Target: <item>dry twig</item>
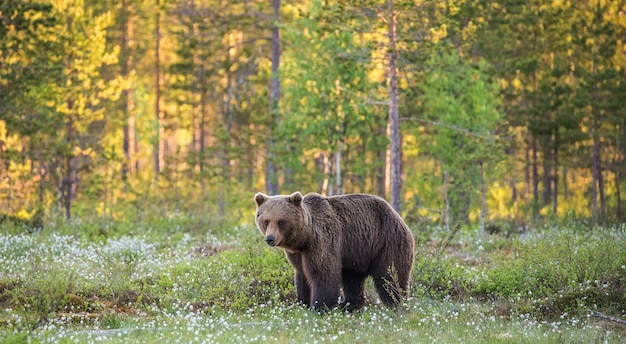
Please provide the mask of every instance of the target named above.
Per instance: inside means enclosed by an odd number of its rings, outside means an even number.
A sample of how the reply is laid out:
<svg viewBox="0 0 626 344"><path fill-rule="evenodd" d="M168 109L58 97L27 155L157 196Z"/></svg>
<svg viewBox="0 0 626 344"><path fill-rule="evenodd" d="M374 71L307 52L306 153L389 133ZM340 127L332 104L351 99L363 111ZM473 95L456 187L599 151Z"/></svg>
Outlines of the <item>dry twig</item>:
<svg viewBox="0 0 626 344"><path fill-rule="evenodd" d="M591 314L593 316L608 320L624 325L626 325L626 320L621 319L616 317L604 314L600 312L594 311L592 311Z"/></svg>

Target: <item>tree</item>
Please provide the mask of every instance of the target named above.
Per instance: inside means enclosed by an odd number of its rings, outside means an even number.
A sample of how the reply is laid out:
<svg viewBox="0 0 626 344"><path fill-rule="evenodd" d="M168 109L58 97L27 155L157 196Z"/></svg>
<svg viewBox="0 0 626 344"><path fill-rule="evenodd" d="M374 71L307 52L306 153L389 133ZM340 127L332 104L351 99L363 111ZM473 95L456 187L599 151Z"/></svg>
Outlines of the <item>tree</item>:
<svg viewBox="0 0 626 344"><path fill-rule="evenodd" d="M267 193L271 195L278 194L278 178L274 152L276 143L274 138L275 130L280 119L280 79L279 72L281 51L280 50L280 0L272 0L272 6L274 14L274 23L271 30L271 70L269 96L269 100L270 108L269 107L270 118L266 152L265 180Z"/></svg>
<svg viewBox="0 0 626 344"><path fill-rule="evenodd" d="M154 108L154 121L156 125L153 141L153 148L154 176L153 174L154 187L156 188L159 173L163 167L162 164L164 151L163 142L163 135L162 120L163 114L161 108L161 92L162 74L160 53L161 35L161 7L160 0L156 0L155 7L155 33L154 35L155 39L154 54L155 58L154 71L154 75L155 79L154 84L155 95Z"/></svg>
<svg viewBox="0 0 626 344"><path fill-rule="evenodd" d="M401 151L401 145L398 114L398 88L396 60L397 59L396 42L396 16L393 5L393 0L387 0L388 19L387 17L388 33L388 76L389 98L389 129L390 151L390 195L392 207L399 213L401 209L401 189L402 185L401 170L402 166Z"/></svg>
<svg viewBox="0 0 626 344"><path fill-rule="evenodd" d="M58 184L62 195L66 218L70 219L72 202L75 197L79 179L79 159L93 159L93 149L98 143L88 139L90 126L97 122L104 120L104 108L100 101L114 99L120 95L115 82L106 83L99 77L102 66L117 62L117 51L106 51L106 29L112 22L109 14L94 16L81 0L75 1L60 1L54 8L55 12L62 20L47 32L50 38L58 42L56 53L63 71L58 84L53 87L52 97L48 103L52 110L62 115L65 123L65 134L59 146L60 169L63 175Z"/></svg>
<svg viewBox="0 0 626 344"><path fill-rule="evenodd" d="M0 175L2 182L3 195L6 195L6 211L12 211L17 202L28 204L36 203L38 209L43 209L46 181L49 174L49 157L54 154L53 138L60 129L60 120L57 114L48 110L47 102L51 94L50 83L54 83L61 75L61 69L52 62L55 43L46 33L58 23L59 18L55 16L52 4L34 1L5 1L0 4L0 91L0 153ZM17 184L24 193L14 198L14 188ZM32 192L24 185L36 185Z"/></svg>
<svg viewBox="0 0 626 344"><path fill-rule="evenodd" d="M285 54L286 60L282 74L285 80L285 113L290 113L280 122L279 141L288 143L281 152L296 177L320 192L331 195L345 192L357 187L353 184L347 184L347 180L364 181L366 165L374 165L363 160L387 144L369 133L382 126L381 115L369 109L365 103L367 92L373 86L367 75L367 66L370 62L370 47L362 43L357 34L335 29L339 18L346 19L339 6L325 5L317 1L313 3L310 16L302 19L286 29L287 40L294 43ZM312 177L310 171L316 171ZM306 162L314 162L313 166Z"/></svg>
<svg viewBox="0 0 626 344"><path fill-rule="evenodd" d="M614 145L611 140L602 139L615 137L615 132L619 135L619 128L615 126L621 124L625 114L623 98L615 97L615 92L624 89L622 76L619 72L619 68L624 68L615 65L615 56L621 53L621 46L618 42L617 26L614 20L621 15L622 8L613 3L605 3L600 1L581 4L574 4L577 18L571 26L571 34L574 47L572 51L575 65L574 75L576 82L575 112L582 117L581 126L585 127L590 140L589 145L590 168L592 180L590 198L593 224L607 224L608 217L605 172L611 148L606 145Z"/></svg>
<svg viewBox="0 0 626 344"><path fill-rule="evenodd" d="M443 176L443 182L452 184L451 195L445 194L443 199L450 200L454 212L453 221L459 220L468 221L473 185L480 184L481 208L480 223L484 234L484 219L486 215L486 194L485 165L492 167L486 170L494 171L494 166L502 160L502 147L495 134L495 129L501 118L498 108L499 101L497 84L488 77L488 64L483 59L474 64L460 58L455 51L448 51L446 46L442 46L439 54L434 54L428 62L429 71L421 85L422 97L426 123L431 124L436 145L426 146L426 150L440 162ZM446 203L446 209L451 207ZM447 184L443 189L448 190Z"/></svg>

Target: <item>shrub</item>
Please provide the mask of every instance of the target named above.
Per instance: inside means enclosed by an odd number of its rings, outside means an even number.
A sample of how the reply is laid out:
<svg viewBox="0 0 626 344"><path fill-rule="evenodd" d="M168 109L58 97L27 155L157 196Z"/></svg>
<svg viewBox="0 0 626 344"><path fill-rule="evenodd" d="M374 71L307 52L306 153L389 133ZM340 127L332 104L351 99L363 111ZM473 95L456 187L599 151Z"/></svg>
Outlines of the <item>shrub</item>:
<svg viewBox="0 0 626 344"><path fill-rule="evenodd" d="M35 328L39 325L47 322L54 314L63 310L69 301L68 295L72 295L75 288L75 283L73 274L68 274L57 267L38 262L33 264L33 268L30 274L25 278L15 281L3 281L0 285L0 299L4 301L2 303L12 308L20 309L26 315L31 328Z"/></svg>
<svg viewBox="0 0 626 344"><path fill-rule="evenodd" d="M412 278L412 295L416 296L422 293L437 297L446 297L450 296L458 298L463 297L467 292L470 287L470 283L467 277L467 269L463 266L453 257L449 256L449 249L452 249L452 243L464 225L460 222L448 232L432 247L425 245L426 241L418 241L417 253L415 255L414 266Z"/></svg>
<svg viewBox="0 0 626 344"><path fill-rule="evenodd" d="M558 230L551 230L538 233L523 240L515 247L513 257L502 256L498 257L492 267L488 267L473 292L476 295L489 295L506 299L535 299L535 310L547 313L556 313L572 310L580 310L592 307L613 307L618 304L626 305L626 250L626 237L622 231L607 230L602 236L597 233L575 231L566 228Z"/></svg>
<svg viewBox="0 0 626 344"><path fill-rule="evenodd" d="M244 310L256 305L295 299L295 292L293 286L293 272L282 253L259 244L247 242L241 246L205 247L193 251L203 256L183 260L166 268L156 276L139 281L141 293L149 295L149 299L160 299L163 306L176 307L180 306L201 309L216 307L223 309Z"/></svg>

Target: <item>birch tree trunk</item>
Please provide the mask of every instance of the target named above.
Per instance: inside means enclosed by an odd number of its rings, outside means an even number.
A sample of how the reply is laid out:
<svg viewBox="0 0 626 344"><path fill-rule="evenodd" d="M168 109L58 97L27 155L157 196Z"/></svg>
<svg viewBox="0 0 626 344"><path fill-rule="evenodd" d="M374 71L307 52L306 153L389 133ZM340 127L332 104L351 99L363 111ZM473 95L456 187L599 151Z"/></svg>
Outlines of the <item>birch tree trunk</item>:
<svg viewBox="0 0 626 344"><path fill-rule="evenodd" d="M390 150L390 191L391 205L397 212L401 212L401 187L402 183L401 176L401 148L398 113L398 89L396 65L397 54L396 49L396 20L395 13L393 9L393 0L387 0L389 14L388 23L388 37L389 41L388 52L389 65L388 69L389 89L389 128Z"/></svg>
<svg viewBox="0 0 626 344"><path fill-rule="evenodd" d="M280 0L272 0L272 5L274 12L274 18L275 22L272 27L271 54L272 63L271 64L270 90L269 94L270 112L271 121L267 139L265 173L266 185L266 190L268 194L273 195L278 194L278 182L276 164L276 159L274 151L275 142L272 128L276 128L279 120L280 112L279 106L280 100L280 78L278 74L280 63L280 34L278 24L280 17L280 8L281 4Z"/></svg>
<svg viewBox="0 0 626 344"><path fill-rule="evenodd" d="M380 147L377 152L378 162L379 160L380 164L376 172L374 181L376 186L377 195L383 198L386 198L386 186L387 154L386 145ZM382 136L387 134L385 126L381 126L377 133Z"/></svg>

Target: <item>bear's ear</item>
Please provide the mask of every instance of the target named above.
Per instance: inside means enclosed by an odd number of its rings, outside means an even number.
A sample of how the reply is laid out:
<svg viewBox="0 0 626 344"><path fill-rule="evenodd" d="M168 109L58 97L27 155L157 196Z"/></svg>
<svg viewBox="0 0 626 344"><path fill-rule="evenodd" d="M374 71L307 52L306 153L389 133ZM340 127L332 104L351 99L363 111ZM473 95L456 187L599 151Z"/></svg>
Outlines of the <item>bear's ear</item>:
<svg viewBox="0 0 626 344"><path fill-rule="evenodd" d="M301 204L303 197L301 193L299 192L295 192L289 196L289 201L296 206L300 208Z"/></svg>
<svg viewBox="0 0 626 344"><path fill-rule="evenodd" d="M257 207L260 206L267 200L268 196L260 192L257 192L255 196L255 201L257 205Z"/></svg>

